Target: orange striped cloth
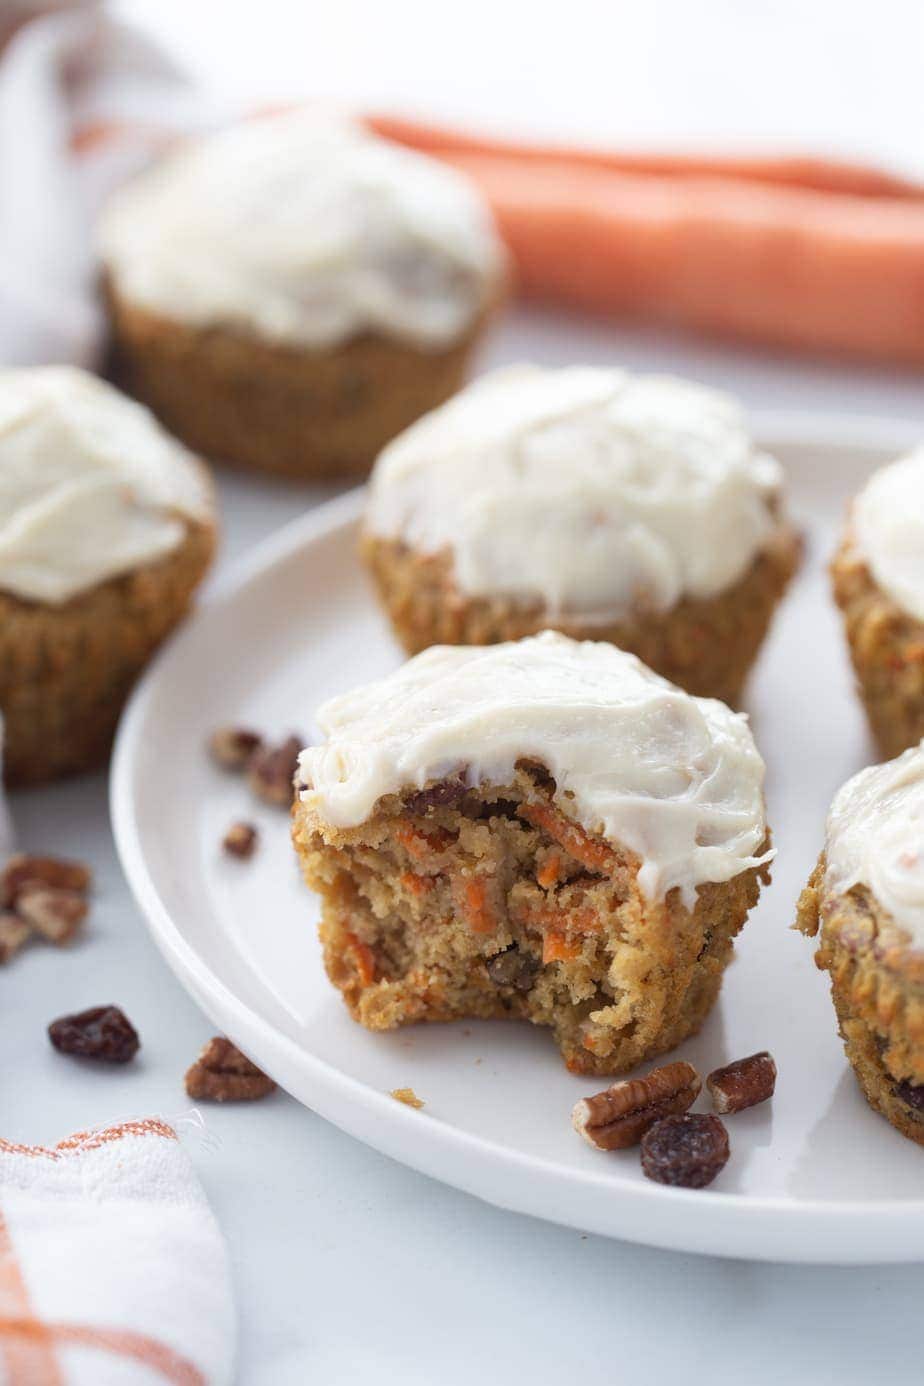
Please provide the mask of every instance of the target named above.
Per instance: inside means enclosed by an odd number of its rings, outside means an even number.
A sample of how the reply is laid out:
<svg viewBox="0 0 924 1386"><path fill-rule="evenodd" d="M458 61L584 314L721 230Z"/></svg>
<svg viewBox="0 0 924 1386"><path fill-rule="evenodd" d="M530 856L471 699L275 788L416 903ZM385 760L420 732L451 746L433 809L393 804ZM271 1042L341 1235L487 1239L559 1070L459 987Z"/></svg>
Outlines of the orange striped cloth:
<svg viewBox="0 0 924 1386"><path fill-rule="evenodd" d="M4 1386L98 1386L109 1381L147 1386L159 1381L176 1386L220 1386L233 1380L235 1329L230 1276L225 1243L196 1176L173 1128L161 1120L145 1119L72 1136L53 1147L19 1145L0 1139L0 1383Z"/></svg>

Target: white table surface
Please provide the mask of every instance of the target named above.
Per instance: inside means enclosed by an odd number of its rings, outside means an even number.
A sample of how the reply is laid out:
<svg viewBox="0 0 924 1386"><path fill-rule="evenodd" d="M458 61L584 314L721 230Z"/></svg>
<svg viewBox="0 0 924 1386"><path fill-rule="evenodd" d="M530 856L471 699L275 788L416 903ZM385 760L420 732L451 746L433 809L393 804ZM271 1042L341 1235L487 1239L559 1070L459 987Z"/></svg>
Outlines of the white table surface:
<svg viewBox="0 0 924 1386"><path fill-rule="evenodd" d="M676 1255L586 1236L489 1207L380 1157L278 1093L254 1107L204 1108L205 1132L190 1131L187 1143L231 1246L240 1316L240 1381L246 1386L353 1383L464 1386L476 1381L527 1380L538 1386L582 1377L723 1383L870 1384L918 1359L924 1267L851 1269L774 1267ZM876 153L895 164L920 166L922 10L914 5L880 2L875 13L887 22L870 63L867 7L795 5L568 4L583 40L562 52L557 31L563 7L346 2L324 8L266 0L259 6L135 0L120 7L175 43L204 79L235 93L325 92L532 129L608 139L793 142L803 133L816 147ZM133 1115L186 1113L182 1074L211 1030L157 955L123 882L111 843L105 779L99 776L13 796L14 819L23 846L87 859L97 873L97 896L84 940L68 952L33 946L0 973L3 1059L0 1108L3 1135L25 1141L53 1141L80 1127ZM518 314L496 337L482 363L528 355L563 362L578 355L688 373L736 389L751 407L856 411L924 420L924 389L916 377L790 361L647 333ZM61 1013L110 1000L122 1005L141 1031L143 1051L126 1071L90 1072L52 1052L43 1031ZM323 493L222 477L226 563Z"/></svg>

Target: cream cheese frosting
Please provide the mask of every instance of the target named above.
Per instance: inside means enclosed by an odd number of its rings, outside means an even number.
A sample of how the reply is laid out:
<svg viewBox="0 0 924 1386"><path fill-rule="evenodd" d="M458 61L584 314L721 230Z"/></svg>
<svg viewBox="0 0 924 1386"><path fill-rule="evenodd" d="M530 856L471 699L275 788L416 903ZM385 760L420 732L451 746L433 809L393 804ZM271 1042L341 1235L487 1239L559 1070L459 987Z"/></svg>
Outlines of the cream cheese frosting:
<svg viewBox="0 0 924 1386"><path fill-rule="evenodd" d="M924 741L893 760L861 771L843 786L833 800L827 823L825 891L841 896L859 883L867 886L880 904L910 936L915 949L924 949Z"/></svg>
<svg viewBox="0 0 924 1386"><path fill-rule="evenodd" d="M353 121L326 111L301 110L254 120L186 144L114 195L101 221L99 241L102 258L123 298L169 317L197 325L244 327L272 340L312 347L333 346L367 330L432 348L446 347L464 334L494 292L504 268L504 253L487 207L469 180L451 168L378 138Z"/></svg>
<svg viewBox="0 0 924 1386"><path fill-rule="evenodd" d="M924 445L909 454L875 472L855 500L852 510L852 532L856 550L864 560L876 582L905 612L924 621Z"/></svg>
<svg viewBox="0 0 924 1386"><path fill-rule="evenodd" d="M210 520L213 507L206 473L196 459L160 427L150 412L99 379L78 369L64 366L0 370L0 590L20 598L59 605L99 583L170 553L186 538L187 520Z"/></svg>
<svg viewBox="0 0 924 1386"><path fill-rule="evenodd" d="M776 524L770 504L782 485L779 463L754 448L738 405L728 396L685 381L593 367L548 368L519 366L493 372L417 423L385 448L374 468L366 517L368 533L402 541L425 555L451 550L455 583L465 595L507 596L520 602L543 601L548 615L577 615L586 621L614 619L637 610L667 611L685 595L710 598L742 577Z"/></svg>
<svg viewBox="0 0 924 1386"><path fill-rule="evenodd" d="M687 905L693 905L697 885L724 881L772 859L765 847L764 766L744 717L717 701L691 697L649 670L636 657L604 642L578 642L548 631L534 638L486 647L431 647L386 678L324 703L316 717L327 741L300 753L301 799L335 827L352 827L367 821L379 797L461 772L469 784L510 782L517 760L530 757L544 764L556 780L556 800L586 829L626 846L641 858L640 887L649 898L660 898L678 886Z"/></svg>

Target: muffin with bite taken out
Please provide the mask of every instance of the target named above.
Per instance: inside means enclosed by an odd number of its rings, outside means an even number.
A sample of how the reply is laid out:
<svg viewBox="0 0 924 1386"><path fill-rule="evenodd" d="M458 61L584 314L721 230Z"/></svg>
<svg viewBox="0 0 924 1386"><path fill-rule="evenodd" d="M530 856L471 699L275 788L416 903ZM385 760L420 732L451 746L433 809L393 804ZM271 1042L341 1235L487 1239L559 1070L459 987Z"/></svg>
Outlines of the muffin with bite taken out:
<svg viewBox="0 0 924 1386"><path fill-rule="evenodd" d="M301 752L292 834L306 882L322 897L321 935L327 972L357 1021L374 1031L417 1021L512 1016L549 1028L569 1068L580 1073L616 1074L673 1047L699 1028L716 998L735 937L755 903L772 856L763 797L764 767L744 718L717 701L693 698L609 643L583 643L549 631L537 637L485 647L431 647L386 678L329 701L317 715L326 740Z"/></svg>

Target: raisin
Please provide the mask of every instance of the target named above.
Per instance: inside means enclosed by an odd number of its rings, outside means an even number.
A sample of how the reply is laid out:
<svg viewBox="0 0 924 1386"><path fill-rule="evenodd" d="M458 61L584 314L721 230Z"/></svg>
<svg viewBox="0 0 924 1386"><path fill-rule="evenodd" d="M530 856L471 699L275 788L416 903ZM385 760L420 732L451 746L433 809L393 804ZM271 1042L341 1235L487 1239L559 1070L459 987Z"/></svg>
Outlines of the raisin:
<svg viewBox="0 0 924 1386"><path fill-rule="evenodd" d="M516 945L511 945L508 949L495 955L486 962L486 968L491 979L497 986L509 986L521 992L527 992L531 989L540 966L538 959L528 953L522 953Z"/></svg>
<svg viewBox="0 0 924 1386"><path fill-rule="evenodd" d="M691 1188L701 1188L710 1184L728 1161L730 1151L727 1131L720 1119L712 1114L685 1114L665 1117L648 1130L641 1140L641 1162L644 1175L661 1184Z"/></svg>
<svg viewBox="0 0 924 1386"><path fill-rule="evenodd" d="M119 1007L109 1005L92 1008L76 1014L59 1018L48 1026L49 1037L54 1047L63 1053L113 1063L126 1063L132 1059L140 1047L139 1036L131 1023Z"/></svg>
<svg viewBox="0 0 924 1386"><path fill-rule="evenodd" d="M468 790L462 771L457 776L442 780L429 787L414 793L405 800L405 808L409 813L422 814L432 807L449 806L459 801Z"/></svg>
<svg viewBox="0 0 924 1386"><path fill-rule="evenodd" d="M906 1080L896 1085L894 1089L894 1094L901 1101L916 1111L924 1112L924 1085L915 1085Z"/></svg>

